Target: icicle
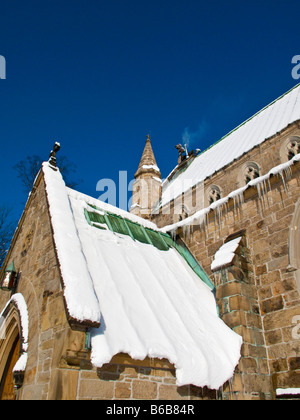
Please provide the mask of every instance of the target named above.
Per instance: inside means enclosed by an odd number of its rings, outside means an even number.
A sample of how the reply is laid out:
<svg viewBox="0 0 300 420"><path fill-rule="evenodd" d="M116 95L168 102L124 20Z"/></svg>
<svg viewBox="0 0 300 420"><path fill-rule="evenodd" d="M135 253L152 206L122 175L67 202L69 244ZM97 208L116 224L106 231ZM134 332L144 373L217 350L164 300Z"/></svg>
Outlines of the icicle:
<svg viewBox="0 0 300 420"><path fill-rule="evenodd" d="M183 225L183 232L184 238L188 240L189 242L190 238L191 230L191 225L189 224L185 224L187 225Z"/></svg>
<svg viewBox="0 0 300 420"><path fill-rule="evenodd" d="M266 180L264 180L263 183L264 197L266 197L266 198L268 205L269 206L270 206L268 192Z"/></svg>
<svg viewBox="0 0 300 420"><path fill-rule="evenodd" d="M228 200L225 204L225 216L224 214L225 220L227 218L228 214Z"/></svg>
<svg viewBox="0 0 300 420"><path fill-rule="evenodd" d="M287 166L289 167L285 168L285 171L286 179L289 180L292 178L292 171L291 166Z"/></svg>
<svg viewBox="0 0 300 420"><path fill-rule="evenodd" d="M233 211L234 213L234 217L237 217L239 209L242 211L242 206L244 203L244 192L247 188L247 186L246 186L234 191L228 195L228 199L232 198L233 200L234 207ZM228 203L227 205L227 214L228 212Z"/></svg>
<svg viewBox="0 0 300 420"><path fill-rule="evenodd" d="M218 226L220 230L222 218L222 205L221 205L217 207L218 221Z"/></svg>
<svg viewBox="0 0 300 420"><path fill-rule="evenodd" d="M238 195L240 200L241 205L245 204L244 203L244 191L240 191Z"/></svg>
<svg viewBox="0 0 300 420"><path fill-rule="evenodd" d="M268 178L268 180L269 192L273 191L272 190L271 187L270 178Z"/></svg>
<svg viewBox="0 0 300 420"><path fill-rule="evenodd" d="M238 210L237 210L239 206L239 197L238 195L234 195L233 198L234 207L233 208L233 213L234 219L238 214Z"/></svg>
<svg viewBox="0 0 300 420"><path fill-rule="evenodd" d="M277 166L270 171L269 174L276 175L280 175L283 182L284 188L287 194L288 189L287 187L285 178L283 172L284 172L287 177L287 179L289 179L288 177L292 175L291 166L292 165L294 161L292 160L290 161L285 163Z"/></svg>
<svg viewBox="0 0 300 420"><path fill-rule="evenodd" d="M288 192L286 183L285 178L283 174L283 170L280 170L278 173L281 177L284 187L286 193Z"/></svg>
<svg viewBox="0 0 300 420"><path fill-rule="evenodd" d="M205 217L206 216L202 217L204 216L200 216L198 219L198 223L200 228L200 231L202 231L202 227L204 223Z"/></svg>
<svg viewBox="0 0 300 420"><path fill-rule="evenodd" d="M199 227L201 233L202 231L203 221L200 217L199 219Z"/></svg>
<svg viewBox="0 0 300 420"><path fill-rule="evenodd" d="M264 194L267 195L268 191L267 192L267 187L266 180L264 180L263 183L264 190Z"/></svg>
<svg viewBox="0 0 300 420"><path fill-rule="evenodd" d="M184 238L185 240L186 236L186 232L187 226L185 225L183 225L182 230Z"/></svg>
<svg viewBox="0 0 300 420"><path fill-rule="evenodd" d="M261 189L261 183L258 183L254 186L256 186L258 194L258 198L261 199L262 198Z"/></svg>
<svg viewBox="0 0 300 420"><path fill-rule="evenodd" d="M176 227L170 231L171 236L174 242L176 240L177 232L177 227Z"/></svg>
<svg viewBox="0 0 300 420"><path fill-rule="evenodd" d="M235 219L236 208L236 204L238 201L238 200L237 196L233 196L233 205L234 203L233 211L233 215Z"/></svg>
<svg viewBox="0 0 300 420"><path fill-rule="evenodd" d="M223 384L218 390L218 400L223 400Z"/></svg>

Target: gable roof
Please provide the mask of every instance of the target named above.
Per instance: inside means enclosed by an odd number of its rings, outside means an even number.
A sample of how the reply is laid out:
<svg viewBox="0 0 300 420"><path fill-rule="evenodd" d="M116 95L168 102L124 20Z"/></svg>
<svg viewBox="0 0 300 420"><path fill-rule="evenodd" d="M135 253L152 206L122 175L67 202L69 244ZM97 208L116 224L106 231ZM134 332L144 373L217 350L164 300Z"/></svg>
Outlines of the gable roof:
<svg viewBox="0 0 300 420"><path fill-rule="evenodd" d="M154 224L131 214L65 187L61 174L50 167L48 163L43 163L43 171L55 244L63 282L66 305L70 316L80 322L88 322L96 325L92 330L92 362L97 368L110 361L117 353L127 353L134 359L142 360L147 357L167 359L176 366L177 385L192 384L217 389L232 376L240 356L241 337L236 334L218 317L215 299L204 272L188 252L176 247L168 235L162 235Z"/></svg>
<svg viewBox="0 0 300 420"><path fill-rule="evenodd" d="M296 121L300 119L300 83L288 92L273 102L242 124L225 136L218 142L193 159L185 170L175 174L171 180L163 183L162 196L161 200L156 208L162 207L195 185L203 181L244 154Z"/></svg>

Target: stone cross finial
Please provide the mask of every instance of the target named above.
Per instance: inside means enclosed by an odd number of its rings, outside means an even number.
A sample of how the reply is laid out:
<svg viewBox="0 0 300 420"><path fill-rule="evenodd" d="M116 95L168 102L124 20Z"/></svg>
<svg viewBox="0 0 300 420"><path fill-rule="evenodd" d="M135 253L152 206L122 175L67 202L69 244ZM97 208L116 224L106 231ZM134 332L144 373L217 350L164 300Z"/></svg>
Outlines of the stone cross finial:
<svg viewBox="0 0 300 420"><path fill-rule="evenodd" d="M181 144L179 144L174 147L178 150L179 154L178 163L179 164L184 160L186 159L186 152L184 148Z"/></svg>
<svg viewBox="0 0 300 420"><path fill-rule="evenodd" d="M56 157L56 153L60 150L60 143L56 142L55 143L53 149L50 153L49 160L50 165L54 167L57 167Z"/></svg>

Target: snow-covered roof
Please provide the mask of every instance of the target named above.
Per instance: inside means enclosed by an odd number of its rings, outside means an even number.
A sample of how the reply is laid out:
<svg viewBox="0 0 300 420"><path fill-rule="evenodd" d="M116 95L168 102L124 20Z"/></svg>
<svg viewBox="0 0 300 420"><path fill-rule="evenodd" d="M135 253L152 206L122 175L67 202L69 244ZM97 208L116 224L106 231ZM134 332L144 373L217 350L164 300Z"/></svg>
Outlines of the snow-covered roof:
<svg viewBox="0 0 300 420"><path fill-rule="evenodd" d="M240 357L241 337L232 331L218 316L214 295L199 267L192 268L194 263L184 258L170 243L171 239L164 237L152 223L70 189L66 188L60 172L52 170L46 162L43 169L53 233L64 286L64 294L69 314L72 318L82 322L89 321L95 324L100 322L100 327L92 329L92 363L98 367L110 362L113 356L119 353L127 353L134 359L142 360L146 358L166 358L176 367L177 385L192 384L217 389L232 376ZM124 229L130 225L131 233L119 234L110 226L111 222ZM144 239L133 240L132 232L138 236L143 233ZM113 222L112 217L120 218Z"/></svg>
<svg viewBox="0 0 300 420"><path fill-rule="evenodd" d="M218 142L191 161L187 169L180 173L175 175L170 181L163 184L162 197L159 206L162 207L195 185L201 182L246 153L255 147L282 130L292 123L300 119L300 84L276 100L225 136Z"/></svg>

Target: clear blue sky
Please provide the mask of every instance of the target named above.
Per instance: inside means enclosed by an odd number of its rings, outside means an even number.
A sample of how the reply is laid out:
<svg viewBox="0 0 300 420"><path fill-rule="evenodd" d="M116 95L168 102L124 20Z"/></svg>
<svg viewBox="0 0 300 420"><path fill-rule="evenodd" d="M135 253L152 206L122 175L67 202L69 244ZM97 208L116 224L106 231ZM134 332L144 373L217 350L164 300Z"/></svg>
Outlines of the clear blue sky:
<svg viewBox="0 0 300 420"><path fill-rule="evenodd" d="M299 18L300 14L300 2L295 0L207 1L193 0L2 0L0 10L0 54L7 59L7 80L0 80L1 204L6 203L14 207L16 218L20 216L25 200L21 184L12 168L15 163L31 154L41 155L47 160L54 141L61 142L61 153L77 166L76 178L82 180L79 190L95 197L99 195L96 189L97 181L102 178L118 179L119 170L127 170L129 179L133 178L143 150L147 134L151 133L153 149L163 177L168 175L177 162L176 144L182 141L182 135L187 129L191 134L191 147L204 149L273 100L298 83L291 75L293 56L300 54Z"/></svg>

